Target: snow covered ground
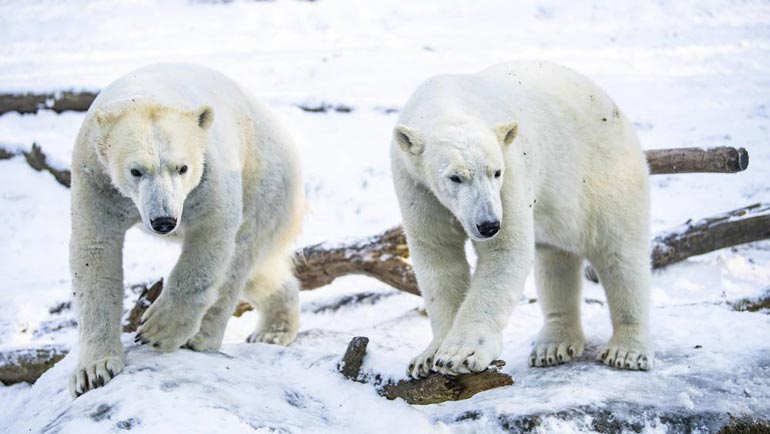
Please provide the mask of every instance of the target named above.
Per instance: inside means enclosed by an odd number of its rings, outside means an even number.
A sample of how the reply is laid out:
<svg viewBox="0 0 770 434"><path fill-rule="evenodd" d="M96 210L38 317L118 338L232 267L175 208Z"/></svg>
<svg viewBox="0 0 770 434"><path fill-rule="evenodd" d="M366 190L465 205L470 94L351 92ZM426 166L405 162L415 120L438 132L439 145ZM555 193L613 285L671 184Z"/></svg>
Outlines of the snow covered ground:
<svg viewBox="0 0 770 434"><path fill-rule="evenodd" d="M133 68L159 60L206 64L233 76L269 104L293 128L300 141L310 212L299 245L379 232L400 222L386 155L397 110L420 81L435 73L474 71L494 63L517 58L541 58L563 63L589 75L606 89L634 122L645 148L725 145L746 147L752 156L749 170L741 174L661 176L653 177L653 230L658 231L686 221L770 199L770 5L765 1L562 2L542 0L423 1L419 2L334 0L256 2L38 0L0 3L0 92L98 89ZM656 368L648 373L617 371L595 363L592 358L612 333L601 287L585 282L584 322L589 345L585 356L573 364L547 369L527 368L528 348L542 321L531 280L508 328L503 358L517 383L463 401L420 407L379 397L371 386L345 381L336 371L336 364L351 336L366 335L372 340L364 369L394 378L402 376L406 362L430 340L429 320L419 313L421 300L364 277L343 278L328 287L302 294L303 320L301 336L291 348L241 344L257 320L252 312L230 322L225 349L216 355L182 351L164 355L136 345L125 335L127 370L107 386L73 401L66 392L66 380L76 361L68 356L33 385L0 386L0 432L89 433L129 430L133 432L421 432L614 432L623 429L650 432L711 432L734 416L770 417L770 315L733 311L729 302L770 292L770 242L759 242L698 257L656 273L653 282L653 333L657 348ZM18 158L0 164L0 351L46 344L75 345L72 309L51 314L50 309L68 300L69 191ZM57 165L68 167L72 145L83 114L42 112L35 115L0 115L0 143L26 147L37 141ZM179 249L131 230L125 250L126 285L151 281L169 273ZM352 112L307 113L296 105L319 102L351 106ZM344 296L371 292L370 302L331 308Z"/></svg>

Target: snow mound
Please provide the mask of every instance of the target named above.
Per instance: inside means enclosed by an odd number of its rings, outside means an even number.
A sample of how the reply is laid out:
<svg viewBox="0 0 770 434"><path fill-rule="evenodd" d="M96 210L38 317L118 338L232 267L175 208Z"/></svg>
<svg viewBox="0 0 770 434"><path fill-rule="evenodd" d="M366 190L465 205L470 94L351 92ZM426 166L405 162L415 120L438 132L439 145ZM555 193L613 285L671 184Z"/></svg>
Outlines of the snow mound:
<svg viewBox="0 0 770 434"><path fill-rule="evenodd" d="M514 377L515 385L481 393L467 400L427 406L411 406L400 400L390 401L378 395L374 386L346 380L337 371L337 363L354 333L312 329L302 332L297 342L289 348L262 344L230 344L217 353L197 353L186 350L166 354L131 344L131 335L125 335L127 369L106 386L74 399L67 393L67 380L77 361L70 355L41 377L35 385L16 392L0 417L0 423L9 433L38 432L48 433L133 432L224 432L333 433L434 432L550 432L559 431L592 432L651 431L688 432L714 432L735 418L770 414L770 352L751 331L766 327L770 317L759 313L732 312L727 304L679 306L675 309L657 309L654 336L659 348L655 369L650 372L630 372L610 368L593 361L609 328L603 306L586 305L588 347L585 355L573 363L549 369L528 368L529 336L523 332L539 313L536 305L522 304L509 329L503 357L510 363L503 369ZM366 330L372 340L363 369L370 377L379 373L384 379L401 377L407 357L419 347L391 345L389 336L408 335L411 328L422 332L428 320L416 311ZM374 314L370 305L357 307L357 311Z"/></svg>
<svg viewBox="0 0 770 434"><path fill-rule="evenodd" d="M0 419L5 432L77 433L130 431L140 433L184 432L269 433L346 433L384 432L386 427L403 432L442 432L437 428L432 428L427 417L405 403L385 400L370 386L346 380L336 372L336 359L333 355L263 344L241 344L229 346L219 353L196 353L185 349L165 355L144 347L128 346L126 353L126 369L104 388L95 390L75 400L67 393L67 380L76 363L75 357L69 356L38 380L36 384L20 394Z"/></svg>

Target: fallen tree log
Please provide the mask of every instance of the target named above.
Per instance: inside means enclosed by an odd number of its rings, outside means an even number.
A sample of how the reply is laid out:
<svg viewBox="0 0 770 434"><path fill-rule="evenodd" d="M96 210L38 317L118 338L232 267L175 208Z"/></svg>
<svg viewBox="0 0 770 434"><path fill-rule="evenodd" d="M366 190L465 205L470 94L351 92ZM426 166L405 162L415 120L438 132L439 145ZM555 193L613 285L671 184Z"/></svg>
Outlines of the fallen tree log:
<svg viewBox="0 0 770 434"><path fill-rule="evenodd" d="M682 226L655 236L652 258L653 268L660 268L683 260L689 257L699 255L723 248L760 240L770 238L770 203L759 203L714 216L705 218L695 222L687 222Z"/></svg>
<svg viewBox="0 0 770 434"><path fill-rule="evenodd" d="M420 294L412 267L408 260L409 253L405 235L401 227L397 226L377 235L335 244L322 243L298 249L294 254L295 274L300 282L302 290L312 290L329 284L337 278L348 275L361 274L375 278L397 289L416 295ZM161 293L163 286L162 280L144 289L132 310L123 332L134 332L144 312ZM245 302L240 302L235 309L234 316L240 317L243 313L252 310L252 306Z"/></svg>
<svg viewBox="0 0 770 434"><path fill-rule="evenodd" d="M681 148L649 150L645 152L651 174L666 174L702 172L711 173L733 173L742 171L747 169L749 162L748 152L744 148L722 147L717 147L708 149L696 148Z"/></svg>
<svg viewBox="0 0 770 434"><path fill-rule="evenodd" d="M749 206L699 220L695 222L689 221L683 225L655 236L652 243L651 263L653 269L658 269L684 260L690 257L737 245L770 238L770 203L758 203ZM596 271L589 264L584 271L586 278L595 282L599 281Z"/></svg>
<svg viewBox="0 0 770 434"><path fill-rule="evenodd" d="M352 274L361 274L374 277L389 285L418 296L419 292L414 274L408 261L409 253L403 229L399 226L373 236L347 242L334 244L322 243L302 248L295 253L295 273L301 282L303 291L327 285L339 277Z"/></svg>
<svg viewBox="0 0 770 434"><path fill-rule="evenodd" d="M87 91L64 91L55 93L8 93L0 94L0 115L9 112L15 111L23 114L36 113L42 109L48 109L60 113L64 111L87 111L93 101L96 97L98 93Z"/></svg>
<svg viewBox="0 0 770 434"><path fill-rule="evenodd" d="M34 383L40 376L68 353L68 349L64 347L56 345L49 345L32 349L22 349L0 352L0 382L6 385L16 384L22 382Z"/></svg>
<svg viewBox="0 0 770 434"><path fill-rule="evenodd" d="M378 376L374 376L374 382L380 395L390 400L401 398L410 404L421 405L467 399L480 392L500 387L513 385L513 378L509 375L499 371L506 364L500 360L495 360L489 368L481 372L454 376L449 376L438 373L431 373L426 378L400 380L396 382L387 382L383 384L378 384ZM365 337L355 337L351 341L339 365L339 370L346 378L363 383L370 383L372 376L361 377L360 373L369 340Z"/></svg>

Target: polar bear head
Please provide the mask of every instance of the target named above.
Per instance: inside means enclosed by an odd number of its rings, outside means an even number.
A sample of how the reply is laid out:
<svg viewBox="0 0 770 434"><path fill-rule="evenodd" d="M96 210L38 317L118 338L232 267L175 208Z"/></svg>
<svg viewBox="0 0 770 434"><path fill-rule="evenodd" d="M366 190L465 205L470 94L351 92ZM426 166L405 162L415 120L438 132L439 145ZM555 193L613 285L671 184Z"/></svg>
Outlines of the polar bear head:
<svg viewBox="0 0 770 434"><path fill-rule="evenodd" d="M503 211L501 193L505 171L504 153L517 134L518 124L513 122L490 128L474 123L457 123L424 131L401 124L394 128L394 139L400 148L409 171L426 185L440 202L457 218L470 238L476 241L492 239L501 229Z"/></svg>
<svg viewBox="0 0 770 434"><path fill-rule="evenodd" d="M200 182L203 176L207 141L207 131L215 118L211 107L204 106L194 110L182 110L139 99L107 105L96 110L92 117L97 126L96 155L109 174L113 185L124 195L132 199L138 209L145 227L152 232L163 235L172 233L181 220L185 200L188 195Z"/></svg>

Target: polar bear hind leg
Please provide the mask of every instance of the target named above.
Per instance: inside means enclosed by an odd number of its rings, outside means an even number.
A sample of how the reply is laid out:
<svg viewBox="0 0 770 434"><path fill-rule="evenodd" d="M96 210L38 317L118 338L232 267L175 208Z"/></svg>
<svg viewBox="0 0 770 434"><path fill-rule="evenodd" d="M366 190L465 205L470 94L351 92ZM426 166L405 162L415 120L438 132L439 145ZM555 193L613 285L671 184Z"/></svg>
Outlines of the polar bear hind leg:
<svg viewBox="0 0 770 434"><path fill-rule="evenodd" d="M610 366L634 370L647 370L652 368L654 356L649 334L649 296L650 274L649 263L646 250L640 251L635 255L622 250L613 252L605 252L591 261L596 269L607 296L613 327L613 334L608 344L598 355L599 360Z"/></svg>
<svg viewBox="0 0 770 434"><path fill-rule="evenodd" d="M599 360L610 366L634 370L648 370L652 368L654 355L649 332L649 324L651 270L649 256L650 243L648 186L646 180L637 184L634 189L642 188L644 192L635 195L640 199L636 201L623 200L622 195L607 197L607 206L604 210L623 210L623 212L606 212L599 216L598 232L596 236L596 243L587 256L596 270L607 297L613 329L613 334L608 344L598 355Z"/></svg>
<svg viewBox="0 0 770 434"><path fill-rule="evenodd" d="M530 365L538 367L554 366L581 356L584 348L585 340L580 320L581 272L583 261L582 256L545 245L538 245L536 249L535 277L538 296L544 319L544 324L538 336L530 356Z"/></svg>
<svg viewBox="0 0 770 434"><path fill-rule="evenodd" d="M293 273L292 260L282 255L270 259L258 265L247 282L243 292L243 297L258 310L260 317L259 323L255 331L247 337L247 342L254 343L259 342L283 345L288 345L295 340L299 327L299 282Z"/></svg>

